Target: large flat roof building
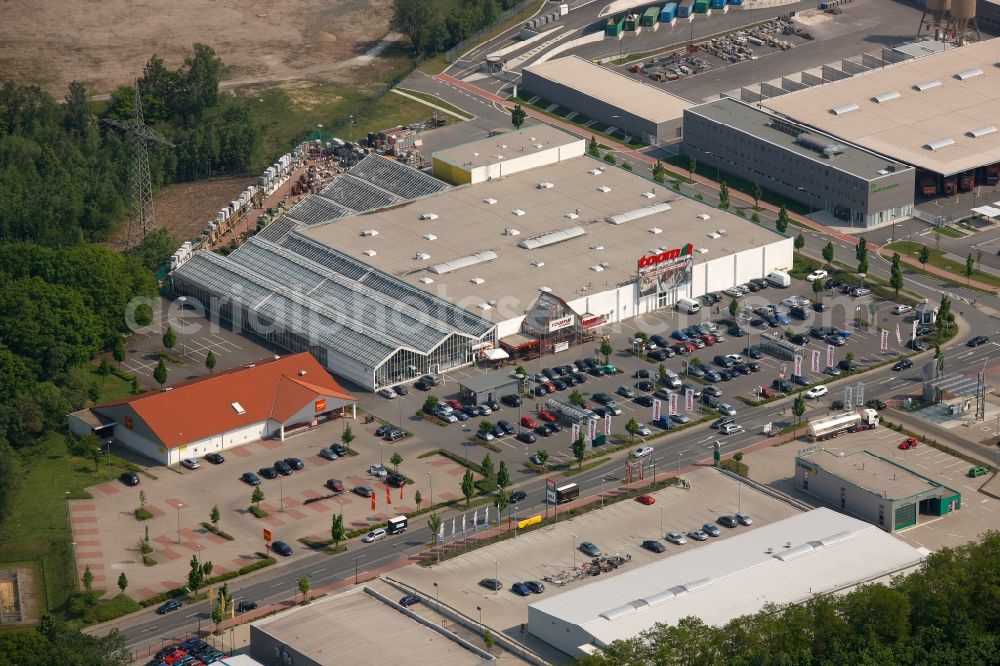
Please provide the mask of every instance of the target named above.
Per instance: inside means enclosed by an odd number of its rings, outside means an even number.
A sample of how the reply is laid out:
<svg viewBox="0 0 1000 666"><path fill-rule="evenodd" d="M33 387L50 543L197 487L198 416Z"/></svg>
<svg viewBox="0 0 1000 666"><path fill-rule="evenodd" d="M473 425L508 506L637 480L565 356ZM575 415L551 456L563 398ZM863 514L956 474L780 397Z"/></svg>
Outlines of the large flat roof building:
<svg viewBox="0 0 1000 666"><path fill-rule="evenodd" d="M802 603L819 594L834 593L912 569L923 560L920 551L873 526L823 507L670 556L633 570L531 603L527 631L574 658L603 647L615 640L631 638L661 623L671 625L690 615L712 625L722 625L735 618L760 611L767 604Z"/></svg>
<svg viewBox="0 0 1000 666"><path fill-rule="evenodd" d="M762 104L778 113L847 141L941 176L946 177L1000 162L1000 67L1000 39L991 39L861 73L845 79L763 100Z"/></svg>
<svg viewBox="0 0 1000 666"><path fill-rule="evenodd" d="M681 138L681 126L683 111L693 103L656 87L629 77L578 56L566 56L530 66L523 70L522 88L531 95L536 95L636 137L649 144L671 141Z"/></svg>
<svg viewBox="0 0 1000 666"><path fill-rule="evenodd" d="M919 522L919 515L942 516L961 507L961 494L901 464L865 451L858 451L848 454L815 446L800 451L796 457L795 485L800 489L889 532L913 526Z"/></svg>
<svg viewBox="0 0 1000 666"><path fill-rule="evenodd" d="M757 182L766 190L803 203L819 211L825 211L843 222L863 227L875 226L912 215L915 170L908 165L847 143L779 116L731 98L724 98L685 110L683 152L701 162L751 182Z"/></svg>

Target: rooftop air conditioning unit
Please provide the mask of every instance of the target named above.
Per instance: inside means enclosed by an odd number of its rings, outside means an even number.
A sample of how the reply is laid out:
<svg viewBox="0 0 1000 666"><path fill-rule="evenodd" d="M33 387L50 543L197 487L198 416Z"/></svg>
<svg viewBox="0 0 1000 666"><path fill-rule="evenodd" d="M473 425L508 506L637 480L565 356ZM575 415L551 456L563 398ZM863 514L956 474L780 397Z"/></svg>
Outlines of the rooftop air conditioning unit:
<svg viewBox="0 0 1000 666"><path fill-rule="evenodd" d="M549 293L552 291L550 287L546 286L543 286L538 290Z"/></svg>
<svg viewBox="0 0 1000 666"><path fill-rule="evenodd" d="M366 249L368 250L363 251L363 254L369 257L373 257L377 254L375 250L371 249Z"/></svg>
<svg viewBox="0 0 1000 666"><path fill-rule="evenodd" d="M429 241L432 241L437 240L437 236L433 234L426 234L422 236L424 237L423 238Z"/></svg>
<svg viewBox="0 0 1000 666"><path fill-rule="evenodd" d="M430 259L431 255L427 253L423 252L419 252L415 254L415 259L421 261L425 261Z"/></svg>
<svg viewBox="0 0 1000 666"><path fill-rule="evenodd" d="M554 187L553 183L546 181L544 181L537 184L537 189L550 189Z"/></svg>
<svg viewBox="0 0 1000 666"><path fill-rule="evenodd" d="M599 191L603 193L607 193L612 191L610 187L606 186L601 186L597 188L598 190Z"/></svg>
<svg viewBox="0 0 1000 666"><path fill-rule="evenodd" d="M598 264L596 265L592 265L589 269L595 272L600 272L604 271L604 266Z"/></svg>
<svg viewBox="0 0 1000 666"><path fill-rule="evenodd" d="M543 267L546 264L541 260L535 260L530 263L537 268Z"/></svg>
<svg viewBox="0 0 1000 666"><path fill-rule="evenodd" d="M516 216L521 216L525 215L525 211L521 209L513 209L512 214Z"/></svg>
<svg viewBox="0 0 1000 666"><path fill-rule="evenodd" d="M649 233L656 235L662 233L662 229L657 227L653 227L649 229Z"/></svg>
<svg viewBox="0 0 1000 666"><path fill-rule="evenodd" d="M493 205L497 203L497 199L490 197L483 199L483 202L489 205Z"/></svg>
<svg viewBox="0 0 1000 666"><path fill-rule="evenodd" d="M569 212L563 216L569 219L572 220L578 219L579 215L573 212Z"/></svg>
<svg viewBox="0 0 1000 666"><path fill-rule="evenodd" d="M438 214L434 213L424 213L420 215L420 220L435 220L439 218Z"/></svg>
<svg viewBox="0 0 1000 666"><path fill-rule="evenodd" d="M374 229L369 229L367 230L363 230L361 233L362 236L369 237L380 235L378 231Z"/></svg>
<svg viewBox="0 0 1000 666"><path fill-rule="evenodd" d="M518 229L514 228L506 228L504 232L504 235L509 236L519 236L521 233Z"/></svg>
<svg viewBox="0 0 1000 666"><path fill-rule="evenodd" d="M470 280L470 282L477 285L481 284L485 282L485 280L479 277L475 277Z"/></svg>
<svg viewBox="0 0 1000 666"><path fill-rule="evenodd" d="M651 191L647 191L642 194L643 197L649 199L655 198L656 194L655 193Z"/></svg>
<svg viewBox="0 0 1000 666"><path fill-rule="evenodd" d="M428 277L421 277L419 281L425 285L433 283L434 281L432 278Z"/></svg>
<svg viewBox="0 0 1000 666"><path fill-rule="evenodd" d="M710 219L710 215L706 213L701 213L696 216L697 218L702 220L706 220L706 221Z"/></svg>
<svg viewBox="0 0 1000 666"><path fill-rule="evenodd" d="M603 250L605 246L597 244L595 244L590 246L590 249L597 251Z"/></svg>

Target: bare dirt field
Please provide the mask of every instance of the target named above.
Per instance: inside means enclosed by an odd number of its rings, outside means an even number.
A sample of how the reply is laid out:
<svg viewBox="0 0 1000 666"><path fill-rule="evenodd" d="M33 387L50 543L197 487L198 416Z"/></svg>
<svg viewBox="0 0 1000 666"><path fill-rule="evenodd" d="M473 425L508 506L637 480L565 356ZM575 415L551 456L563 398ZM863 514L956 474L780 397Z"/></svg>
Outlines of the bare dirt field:
<svg viewBox="0 0 1000 666"><path fill-rule="evenodd" d="M233 84L297 79L345 81L345 72L363 61L351 62L382 39L388 31L391 0L285 0L279 3L260 0L174 0L166 3L149 0L111 0L80 2L61 0L0 0L0 81L38 84L61 98L71 80L83 81L91 94L104 94L136 77L152 53L163 57L168 67L178 67L196 41L210 45L230 68L226 78Z"/></svg>

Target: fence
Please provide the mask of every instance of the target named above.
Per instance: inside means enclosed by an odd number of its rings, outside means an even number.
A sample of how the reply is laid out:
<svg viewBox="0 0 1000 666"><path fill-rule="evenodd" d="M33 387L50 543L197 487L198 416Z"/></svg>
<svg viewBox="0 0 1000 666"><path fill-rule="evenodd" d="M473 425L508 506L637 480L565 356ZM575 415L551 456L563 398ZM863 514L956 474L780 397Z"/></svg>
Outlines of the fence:
<svg viewBox="0 0 1000 666"><path fill-rule="evenodd" d="M501 24L522 11L527 7L537 3L538 0L523 0L509 9L501 13L493 23L478 30L471 36L465 39L446 52L446 62L453 63L472 46L477 43L485 36Z"/></svg>

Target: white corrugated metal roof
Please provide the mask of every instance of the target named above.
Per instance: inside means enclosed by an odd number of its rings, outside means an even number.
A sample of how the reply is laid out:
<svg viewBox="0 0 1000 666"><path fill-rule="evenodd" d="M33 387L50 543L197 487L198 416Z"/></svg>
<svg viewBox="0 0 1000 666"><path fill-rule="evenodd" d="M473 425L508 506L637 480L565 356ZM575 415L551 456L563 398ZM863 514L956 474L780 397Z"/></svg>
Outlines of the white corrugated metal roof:
<svg viewBox="0 0 1000 666"><path fill-rule="evenodd" d="M652 563L533 603L529 608L583 628L600 645L636 635L658 623L675 624L684 617L693 615L712 625L722 625L735 617L759 611L766 603L801 603L816 594L832 591L916 565L923 559L920 551L875 526L823 507L771 524L753 528Z"/></svg>

